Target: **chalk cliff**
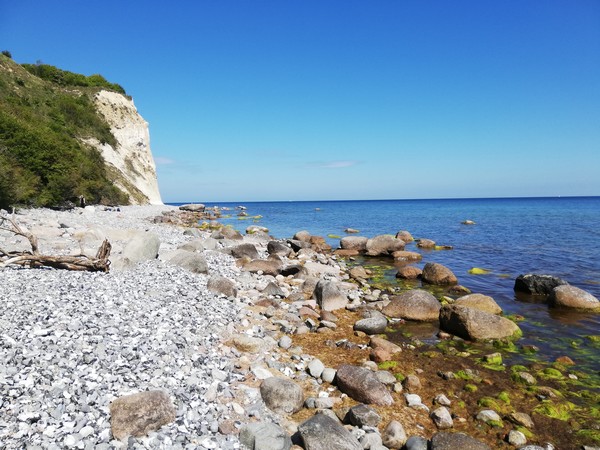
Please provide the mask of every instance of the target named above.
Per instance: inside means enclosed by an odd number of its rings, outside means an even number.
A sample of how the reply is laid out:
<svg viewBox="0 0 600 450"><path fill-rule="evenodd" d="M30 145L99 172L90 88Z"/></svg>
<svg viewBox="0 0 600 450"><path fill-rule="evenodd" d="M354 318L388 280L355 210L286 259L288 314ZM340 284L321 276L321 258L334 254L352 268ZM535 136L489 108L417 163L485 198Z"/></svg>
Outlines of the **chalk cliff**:
<svg viewBox="0 0 600 450"><path fill-rule="evenodd" d="M149 131L148 124L138 112L132 100L117 92L103 90L94 95L94 102L96 107L108 123L117 143L114 147L109 144L101 144L97 139L86 139L85 142L97 148L101 153L106 163L109 172L109 176L115 185L127 193L132 204L162 204L157 180L155 164L150 148Z"/></svg>

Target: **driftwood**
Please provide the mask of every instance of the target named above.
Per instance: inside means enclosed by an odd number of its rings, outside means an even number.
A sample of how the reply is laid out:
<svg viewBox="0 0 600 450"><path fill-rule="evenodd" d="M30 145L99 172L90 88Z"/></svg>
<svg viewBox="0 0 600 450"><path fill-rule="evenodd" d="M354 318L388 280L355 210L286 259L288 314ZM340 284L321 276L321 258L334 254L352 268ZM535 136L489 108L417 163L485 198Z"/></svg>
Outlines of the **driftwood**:
<svg viewBox="0 0 600 450"><path fill-rule="evenodd" d="M25 238L29 241L31 247L31 251L15 253L10 253L5 251L0 248L0 267L5 267L12 264L27 266L32 268L49 267L60 269L79 271L95 271L108 272L110 265L109 257L111 249L111 244L105 239L98 250L95 258L91 258L85 255L60 255L56 256L40 254L39 250L37 237L31 233L22 230L15 221L7 217L0 217L0 230L4 230Z"/></svg>

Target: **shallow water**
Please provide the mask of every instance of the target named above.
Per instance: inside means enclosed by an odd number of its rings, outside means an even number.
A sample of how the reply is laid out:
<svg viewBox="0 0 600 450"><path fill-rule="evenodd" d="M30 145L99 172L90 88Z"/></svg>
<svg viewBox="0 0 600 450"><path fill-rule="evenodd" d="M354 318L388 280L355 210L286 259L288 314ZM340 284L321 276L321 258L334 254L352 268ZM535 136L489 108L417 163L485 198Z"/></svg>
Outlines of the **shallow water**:
<svg viewBox="0 0 600 450"><path fill-rule="evenodd" d="M394 234L400 230L408 230L416 238L430 238L440 245L451 245L455 249L444 251L422 251L424 260L416 264L421 267L427 262L438 262L447 266L457 275L460 283L475 292L492 296L507 314L520 314L527 319L520 324L524 334L519 344L532 344L541 348L537 358L553 361L556 357L567 354L577 363L577 368L598 374L600 370L600 348L584 336L600 334L600 315L551 309L545 304L517 299L513 290L515 277L524 273L543 273L558 276L600 298L600 197L572 197L566 198L470 199L294 202L265 202L245 203L249 217L260 215L260 219L238 220L234 203L204 204L231 208L232 217L223 220L241 231L253 223L269 228L271 235L280 238L289 237L304 228L314 235L345 235L344 229L349 227L360 230L359 235L370 237L380 234ZM487 275L472 275L467 272L474 266L492 271ZM386 274L391 283L395 283L395 270L391 265ZM326 238L335 249L340 239ZM477 224L469 226L460 223L468 218ZM420 329L417 334L428 340L427 332ZM408 244L406 250L415 250L414 244Z"/></svg>

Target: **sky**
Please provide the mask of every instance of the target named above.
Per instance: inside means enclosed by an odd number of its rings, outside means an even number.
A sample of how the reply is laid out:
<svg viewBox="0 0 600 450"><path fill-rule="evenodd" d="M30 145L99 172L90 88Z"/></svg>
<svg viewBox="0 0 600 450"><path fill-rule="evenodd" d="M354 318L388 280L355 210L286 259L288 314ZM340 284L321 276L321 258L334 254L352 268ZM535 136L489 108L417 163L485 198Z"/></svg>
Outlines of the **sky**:
<svg viewBox="0 0 600 450"><path fill-rule="evenodd" d="M74 0L0 0L0 49L10 51L17 63L41 62L88 75L97 73L123 86L148 124L161 194L164 202L224 202L287 200L448 198L600 195L600 2L596 0L419 1L291 0L102 1Z"/></svg>

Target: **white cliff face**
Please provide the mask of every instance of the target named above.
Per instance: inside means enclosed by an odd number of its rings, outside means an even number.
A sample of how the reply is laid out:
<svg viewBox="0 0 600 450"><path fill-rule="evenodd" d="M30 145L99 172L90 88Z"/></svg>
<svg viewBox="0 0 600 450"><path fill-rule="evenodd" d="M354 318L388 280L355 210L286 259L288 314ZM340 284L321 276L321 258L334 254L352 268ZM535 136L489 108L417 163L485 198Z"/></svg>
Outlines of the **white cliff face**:
<svg viewBox="0 0 600 450"><path fill-rule="evenodd" d="M95 97L95 103L98 110L106 119L118 144L115 148L107 144L101 144L96 140L86 140L87 143L92 145L100 151L108 167L115 185L130 195L130 199L133 204L162 204L157 180L155 163L150 149L148 124L139 114L132 100L118 93L102 90Z"/></svg>

